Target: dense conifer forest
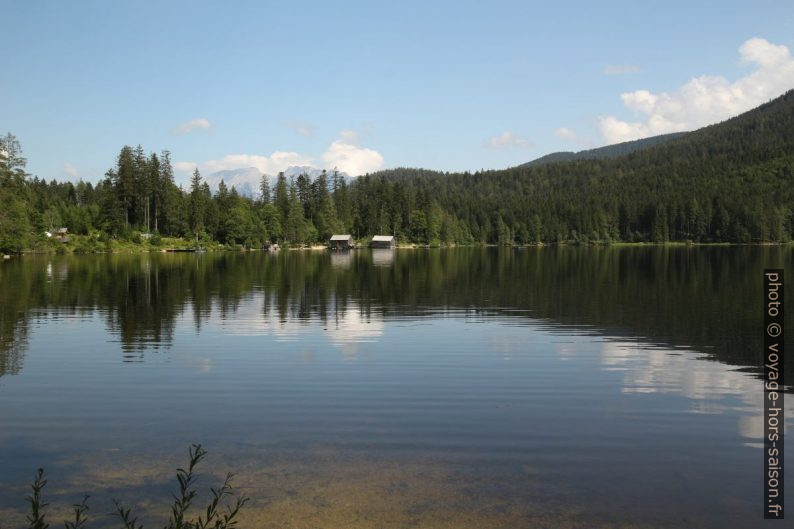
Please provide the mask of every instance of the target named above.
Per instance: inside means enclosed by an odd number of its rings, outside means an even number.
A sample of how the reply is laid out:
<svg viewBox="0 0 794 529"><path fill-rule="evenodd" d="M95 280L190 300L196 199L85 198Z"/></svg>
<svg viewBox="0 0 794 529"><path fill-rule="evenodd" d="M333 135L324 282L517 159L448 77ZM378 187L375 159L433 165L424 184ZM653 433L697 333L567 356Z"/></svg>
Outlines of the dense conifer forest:
<svg viewBox="0 0 794 529"><path fill-rule="evenodd" d="M122 146L114 165L97 184L48 181L26 173L21 143L10 133L0 139L0 251L8 253L60 247L43 233L65 227L77 237L70 248L77 251L100 251L114 241L142 242L142 235L150 246L162 244L162 237L179 237L203 245L213 242L257 248L270 241L301 245L326 241L332 233L352 233L357 239L377 234L394 234L401 241L423 244L519 244L573 242L788 242L794 229L794 91L735 118L613 158L580 159L473 173L450 173L404 168L382 171L349 180L332 171L312 180L306 174L290 180L280 173L272 185L264 178L258 197L243 196L222 182L212 190L196 169L187 188L176 186L169 151L147 153L142 147Z"/></svg>

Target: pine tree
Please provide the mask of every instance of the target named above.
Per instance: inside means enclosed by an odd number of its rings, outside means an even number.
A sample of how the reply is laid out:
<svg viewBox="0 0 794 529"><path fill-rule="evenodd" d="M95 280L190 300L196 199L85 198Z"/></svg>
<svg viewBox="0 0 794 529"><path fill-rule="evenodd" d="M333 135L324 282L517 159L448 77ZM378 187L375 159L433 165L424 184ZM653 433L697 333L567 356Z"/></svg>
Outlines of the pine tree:
<svg viewBox="0 0 794 529"><path fill-rule="evenodd" d="M352 206L348 187L346 181L335 168L333 174L333 198L334 204L341 227L340 231L347 233L351 230L353 223L353 219Z"/></svg>
<svg viewBox="0 0 794 529"><path fill-rule="evenodd" d="M118 235L126 225L125 209L117 189L118 176L115 171L111 169L105 173L105 179L98 184L97 189L97 196L100 210L99 214L100 220L100 225L105 232L114 235Z"/></svg>
<svg viewBox="0 0 794 529"><path fill-rule="evenodd" d="M172 234L176 233L174 229L175 225L173 221L178 215L176 209L178 206L178 197L175 196L177 190L174 183L173 170L171 163L170 154L169 150L162 150L159 160L159 171L157 185L155 188L156 201L158 205L157 211L155 217L155 223L154 227L155 231L163 230Z"/></svg>
<svg viewBox="0 0 794 529"><path fill-rule="evenodd" d="M155 153L151 153L147 166L148 180L148 195L146 203L147 207L146 224L147 232L151 230L152 226L155 231L157 231L157 222L158 212L160 205L161 197L160 190L161 186L160 179L160 162L158 157Z"/></svg>
<svg viewBox="0 0 794 529"><path fill-rule="evenodd" d="M264 205L270 203L271 199L269 180L268 176L263 174L260 179L260 189L261 199Z"/></svg>
<svg viewBox="0 0 794 529"><path fill-rule="evenodd" d="M298 199L303 208L304 216L305 217L311 220L313 219L313 214L311 185L311 181L306 173L301 173L297 178L295 184Z"/></svg>
<svg viewBox="0 0 794 529"><path fill-rule="evenodd" d="M204 227L206 209L205 206L205 199L201 175L198 168L195 168L191 181L190 206L190 210L189 221L191 230L197 235Z"/></svg>
<svg viewBox="0 0 794 529"><path fill-rule="evenodd" d="M125 227L129 226L133 212L135 200L136 184L136 174L134 156L132 148L125 145L121 150L118 156L116 169L113 174L115 178L113 185L115 189L122 208L123 216Z"/></svg>
<svg viewBox="0 0 794 529"><path fill-rule="evenodd" d="M279 172L275 189L275 205L279 213L282 226L286 227L286 221L288 216L290 204L290 200L287 182L286 178L283 172Z"/></svg>
<svg viewBox="0 0 794 529"><path fill-rule="evenodd" d="M305 241L305 220L303 208L298 197L296 186L292 184L289 191L289 202L288 213L285 228L285 238L292 244L303 244Z"/></svg>
<svg viewBox="0 0 794 529"><path fill-rule="evenodd" d="M134 186L133 201L131 223L138 225L143 225L148 232L149 210L149 196L151 192L147 159L144 150L140 144L133 150Z"/></svg>

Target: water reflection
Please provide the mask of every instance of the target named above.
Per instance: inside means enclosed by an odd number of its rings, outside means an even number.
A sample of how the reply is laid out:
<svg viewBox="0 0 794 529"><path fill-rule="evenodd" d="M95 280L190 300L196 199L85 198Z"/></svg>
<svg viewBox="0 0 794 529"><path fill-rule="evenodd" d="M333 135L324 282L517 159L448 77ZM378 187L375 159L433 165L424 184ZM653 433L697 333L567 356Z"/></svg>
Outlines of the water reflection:
<svg viewBox="0 0 794 529"><path fill-rule="evenodd" d="M171 348L176 318L191 311L197 330L215 315L228 333L272 332L295 338L305 322L317 318L329 326L339 343L359 332L376 332L377 320L394 316L409 317L455 310L525 317L606 334L642 338L648 342L687 347L721 361L758 371L757 331L760 320L760 297L757 290L758 275L765 266L791 268L794 253L790 247L710 248L552 248L529 250L466 249L418 251L382 250L341 252L281 252L274 254L139 255L28 257L0 265L0 375L18 373L22 366L31 319L98 312L129 358L138 358L147 351ZM560 357L567 356L566 346L559 346ZM619 351L605 354L618 359Z"/></svg>
<svg viewBox="0 0 794 529"><path fill-rule="evenodd" d="M342 269L349 268L353 261L353 251L334 251L330 253L330 258L331 266L337 268Z"/></svg>
<svg viewBox="0 0 794 529"><path fill-rule="evenodd" d="M248 520L256 527L680 527L750 527L755 520L761 427L761 395L757 378L761 271L765 267L791 267L791 248L549 248L526 250L482 249L174 255L33 257L0 266L0 412L0 516L13 520L12 500L23 498L31 469L44 464L63 479L52 501L68 506L76 489L100 501L111 489L122 497L138 496L148 513L158 515L153 499L164 490L163 474L180 462L178 449L200 439L218 453L213 469L239 471L241 483L256 499Z"/></svg>
<svg viewBox="0 0 794 529"><path fill-rule="evenodd" d="M382 248L378 249L371 249L372 261L374 266L383 266L387 267L393 265L396 251L395 249L386 249Z"/></svg>
<svg viewBox="0 0 794 529"><path fill-rule="evenodd" d="M361 344L376 341L382 336L384 329L384 323L382 317L377 314L367 314L359 308L350 305L345 313L337 314L333 321L328 322L326 330L331 342L342 350L344 356L348 359L353 360L357 358Z"/></svg>
<svg viewBox="0 0 794 529"><path fill-rule="evenodd" d="M215 307L204 314L205 325L219 329L223 333L230 336L272 336L280 341L294 341L306 338L307 334L313 332L312 325L315 319L304 312L304 317L289 317L290 312L282 313L270 309L279 305L277 297L273 294L259 292L238 301L232 315ZM382 314L365 309L353 301L339 305L332 298L323 308L320 319L324 336L328 342L341 349L346 357L355 358L360 344L377 341L383 333L384 324Z"/></svg>
<svg viewBox="0 0 794 529"><path fill-rule="evenodd" d="M689 412L696 414L729 414L737 418L737 431L746 441L747 446L763 448L763 394L760 390L758 382L734 367L715 363L709 357L684 349L674 352L658 346L647 346L638 341L620 341L608 340L603 343L601 361L604 370L620 372L622 392L626 394L677 394L687 398ZM794 410L786 409L784 427L787 432L794 418Z"/></svg>

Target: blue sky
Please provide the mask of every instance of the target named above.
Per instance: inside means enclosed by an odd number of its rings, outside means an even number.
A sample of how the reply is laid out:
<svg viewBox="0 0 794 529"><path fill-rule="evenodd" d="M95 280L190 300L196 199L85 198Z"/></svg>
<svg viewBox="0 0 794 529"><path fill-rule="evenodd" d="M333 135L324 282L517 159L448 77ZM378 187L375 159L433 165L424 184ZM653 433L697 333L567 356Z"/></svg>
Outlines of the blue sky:
<svg viewBox="0 0 794 529"><path fill-rule="evenodd" d="M0 49L4 50L0 79L0 132L11 131L21 140L30 172L45 178L97 180L109 168L122 144L142 144L147 151L169 148L182 178L195 164L205 172L251 166L270 173L288 165L337 166L352 173L403 165L453 171L508 167L557 150L577 150L653 134L696 127L731 116L794 87L794 10L789 2L662 2L646 5L630 2L278 2L50 2L0 0Z"/></svg>

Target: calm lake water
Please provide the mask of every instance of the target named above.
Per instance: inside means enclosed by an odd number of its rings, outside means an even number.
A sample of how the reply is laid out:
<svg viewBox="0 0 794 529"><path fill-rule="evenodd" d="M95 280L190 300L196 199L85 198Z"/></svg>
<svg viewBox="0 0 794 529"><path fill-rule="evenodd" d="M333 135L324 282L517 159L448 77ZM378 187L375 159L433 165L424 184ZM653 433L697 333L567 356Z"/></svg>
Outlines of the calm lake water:
<svg viewBox="0 0 794 529"><path fill-rule="evenodd" d="M188 444L200 441L209 451L199 484L205 490L230 470L236 473L235 483L250 497L244 528L531 528L743 528L762 527L762 384L760 378L763 267L785 267L788 281L794 281L794 252L791 247L562 248L473 249L330 252L231 253L24 257L0 265L0 527L23 526L22 511L34 469L44 465L51 480L45 491L55 513L89 493L96 528L108 525L112 497L137 507L149 528L161 522L175 467L185 463ZM788 506L794 510L793 487L788 487Z"/></svg>

